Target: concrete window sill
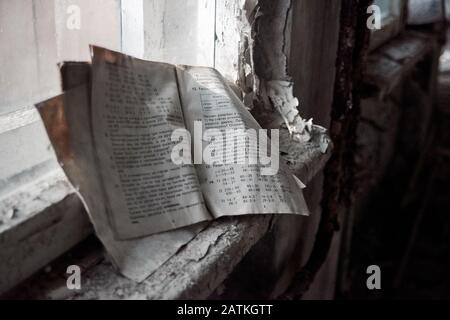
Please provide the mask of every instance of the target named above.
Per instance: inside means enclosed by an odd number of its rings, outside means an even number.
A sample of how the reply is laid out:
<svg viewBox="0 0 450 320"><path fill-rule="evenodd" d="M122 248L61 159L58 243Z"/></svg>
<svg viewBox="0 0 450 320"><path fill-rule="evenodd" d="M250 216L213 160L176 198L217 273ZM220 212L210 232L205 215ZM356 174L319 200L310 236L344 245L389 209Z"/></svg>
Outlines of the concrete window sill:
<svg viewBox="0 0 450 320"><path fill-rule="evenodd" d="M79 199L71 187L62 171L53 169L29 183L25 184L2 198L0 210L3 216L9 216L8 220L3 222L0 226L0 293L4 292L25 279L82 240L93 231Z"/></svg>

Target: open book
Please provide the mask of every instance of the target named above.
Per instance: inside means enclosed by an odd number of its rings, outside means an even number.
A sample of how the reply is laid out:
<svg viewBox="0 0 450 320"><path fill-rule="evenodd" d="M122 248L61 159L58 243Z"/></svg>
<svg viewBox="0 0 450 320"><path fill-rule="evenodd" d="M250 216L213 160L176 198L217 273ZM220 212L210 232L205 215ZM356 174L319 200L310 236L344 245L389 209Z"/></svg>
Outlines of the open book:
<svg viewBox="0 0 450 320"><path fill-rule="evenodd" d="M60 96L37 105L62 167L84 201L97 233L121 271L140 260L152 259L147 255L158 250L172 252L191 239L202 225L198 223L222 216L250 214L270 214L283 213L308 215L308 211L302 193L302 184L287 168L283 161L278 161L277 135L273 132L271 141L220 74L214 68L179 66L142 60L98 47L92 47L93 58L89 79ZM144 272L138 270L127 273L131 278L142 280ZM167 253L155 258L155 266L168 258ZM265 145L271 146L261 154L261 147Z"/></svg>

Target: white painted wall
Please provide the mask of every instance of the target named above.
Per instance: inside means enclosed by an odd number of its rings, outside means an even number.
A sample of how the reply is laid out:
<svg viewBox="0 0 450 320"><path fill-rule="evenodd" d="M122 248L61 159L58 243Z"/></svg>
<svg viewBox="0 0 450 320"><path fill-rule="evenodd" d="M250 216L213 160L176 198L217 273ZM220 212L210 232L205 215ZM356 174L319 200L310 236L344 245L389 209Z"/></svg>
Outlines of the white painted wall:
<svg viewBox="0 0 450 320"><path fill-rule="evenodd" d="M240 19L244 19L242 12L246 0L220 0L216 2L216 25L215 54L215 66L221 73L224 77L233 82L238 81L239 63L239 52L244 45L241 41L241 35L244 31L244 21ZM250 30L245 30L247 32Z"/></svg>
<svg viewBox="0 0 450 320"><path fill-rule="evenodd" d="M48 97L57 92L58 82L56 64L56 45L51 35L55 35L55 27L53 15L54 9L52 0L37 1L21 0L10 1L6 0L0 0L0 41L2 48L0 55L0 115L4 114Z"/></svg>
<svg viewBox="0 0 450 320"><path fill-rule="evenodd" d="M216 67L231 80L236 80L239 49L239 25L236 20L243 0L218 1L214 0L94 0L0 0L0 42L5 49L0 54L0 127L0 151L0 183L4 184L11 177L51 159L53 156L49 141L41 124L27 124L11 120L20 110L61 93L58 63L64 61L90 61L89 43L124 52L137 57L178 64L214 66L217 59ZM74 11L67 10L72 6L79 8L80 18L80 29L68 28L67 23ZM215 38L216 28L219 34L216 42Z"/></svg>
<svg viewBox="0 0 450 320"><path fill-rule="evenodd" d="M215 23L215 0L187 0L183 1L175 0L168 0L164 1L154 0L144 0L145 58L151 60L169 62L167 63L209 66L214 66L214 45Z"/></svg>
<svg viewBox="0 0 450 320"><path fill-rule="evenodd" d="M144 40L145 35L144 28L144 0L128 0L121 2L121 6L122 48L122 52L140 58L144 58L145 49Z"/></svg>
<svg viewBox="0 0 450 320"><path fill-rule="evenodd" d="M0 55L0 125L4 124L0 131L0 186L7 184L8 179L54 158L50 144L39 118L33 116L40 121L30 124L17 118L15 112L61 93L60 80L57 64L65 60L90 61L88 44L96 44L117 50L121 50L121 31L120 0L13 0L0 0L0 41L2 48ZM80 29L71 30L67 28L67 19L69 15L66 9L71 5L77 5L80 9Z"/></svg>
<svg viewBox="0 0 450 320"><path fill-rule="evenodd" d="M121 23L120 0L53 0L55 3L55 14L54 18L56 26L56 41L57 45L58 61L90 61L89 45L93 44L105 47L114 50L121 50ZM80 30L67 28L67 21L70 15L66 12L71 5L75 5L79 7L80 11L81 23ZM126 2L133 0L126 0Z"/></svg>

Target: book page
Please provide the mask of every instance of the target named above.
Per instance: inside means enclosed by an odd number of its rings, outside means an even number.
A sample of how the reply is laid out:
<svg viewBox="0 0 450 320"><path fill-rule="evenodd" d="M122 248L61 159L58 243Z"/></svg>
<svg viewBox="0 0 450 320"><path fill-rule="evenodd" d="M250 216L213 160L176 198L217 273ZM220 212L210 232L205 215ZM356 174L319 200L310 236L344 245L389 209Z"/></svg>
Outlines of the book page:
<svg viewBox="0 0 450 320"><path fill-rule="evenodd" d="M174 164L170 156L175 143L170 139L174 130L185 128L176 80L175 69L172 65L141 60L94 46L92 73L92 119L95 148L103 183L105 187L109 216L119 239L134 238L177 228L207 220L212 218L205 206L196 172L194 166L189 164L181 166Z"/></svg>
<svg viewBox="0 0 450 320"><path fill-rule="evenodd" d="M275 213L309 214L303 195L301 182L287 169L287 165L279 159L277 131L271 131L272 140L268 139L266 130L262 130L256 121L216 70L211 68L183 66L177 69L177 78L179 83L181 99L187 128L191 132L193 144L192 155L198 172L203 194L212 216ZM263 145L270 145L266 151L262 150ZM271 158L267 157L271 152Z"/></svg>

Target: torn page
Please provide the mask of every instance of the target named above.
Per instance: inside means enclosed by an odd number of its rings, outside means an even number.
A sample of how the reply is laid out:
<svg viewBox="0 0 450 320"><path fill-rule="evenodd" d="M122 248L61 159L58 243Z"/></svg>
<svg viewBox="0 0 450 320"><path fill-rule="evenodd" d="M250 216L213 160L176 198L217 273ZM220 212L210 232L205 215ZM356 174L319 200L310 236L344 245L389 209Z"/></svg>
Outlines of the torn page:
<svg viewBox="0 0 450 320"><path fill-rule="evenodd" d="M226 129L261 129L257 123L215 69L203 68L190 68L179 70L170 65L139 60L101 48L93 48L96 52L93 68L93 90L87 85L67 90L65 94L39 105L41 115L61 165L85 203L97 234L113 262L124 275L136 281L142 281L153 272L205 227L205 223L197 223L224 215L278 213L308 214L301 190L302 183L293 176L282 162L273 167L273 162L266 165L236 164L218 166L201 164L176 165L171 157L174 145L170 133L183 129L194 134L193 121L202 120L201 129L216 129L216 133ZM259 157L259 145L249 144L246 139L233 146L234 150L246 149L253 156ZM159 218L153 220L135 215L145 211L133 211L148 210ZM165 187L178 198L176 202L166 201ZM149 202L136 202L140 195L160 205L158 209ZM192 149L194 155L204 150L201 143ZM176 183L170 187L160 180L165 178ZM241 157L241 153L229 152L225 157ZM258 138L265 137L265 141L273 147L265 131ZM164 228L176 229L169 232L159 232ZM269 153L279 155L272 148ZM275 169L273 174L263 173ZM228 151L226 144L221 151ZM139 223L132 223L136 217ZM185 224L192 226L179 228Z"/></svg>

